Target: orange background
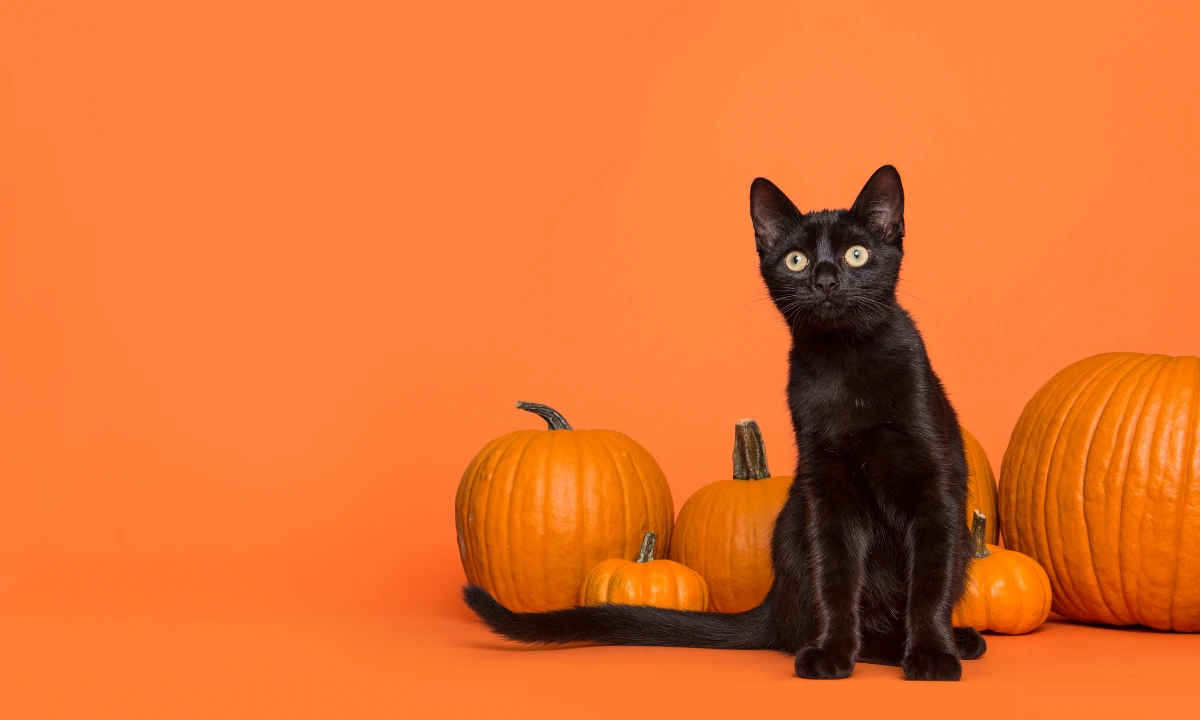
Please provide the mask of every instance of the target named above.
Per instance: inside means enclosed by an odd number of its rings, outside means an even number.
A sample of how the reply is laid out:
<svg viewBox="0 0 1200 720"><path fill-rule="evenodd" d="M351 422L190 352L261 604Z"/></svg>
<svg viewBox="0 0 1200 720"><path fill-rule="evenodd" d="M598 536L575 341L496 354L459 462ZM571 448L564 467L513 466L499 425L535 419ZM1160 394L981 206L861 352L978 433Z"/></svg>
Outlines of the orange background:
<svg viewBox="0 0 1200 720"><path fill-rule="evenodd" d="M1192 3L1095 4L629 3L469 4L358 2L55 3L6 1L0 4L0 598L13 643L13 687L97 682L112 703L157 697L175 713L282 708L264 689L332 682L384 714L469 682L473 699L522 697L549 682L586 694L580 675L615 691L622 667L646 666L679 679L718 677L730 654L606 648L535 653L502 652L461 609L451 501L461 471L487 439L540 421L511 407L517 398L554 404L575 426L621 429L644 444L664 468L678 505L698 486L728 475L733 422L743 416L760 420L776 473L795 463L784 401L786 330L761 293L747 208L750 179L769 176L804 209L846 206L877 165L895 163L906 182L908 240L902 289L959 412L997 466L1022 404L1056 370L1076 359L1111 349L1199 355L1196 209L1200 199L1200 15ZM1107 676L1169 686L1183 656L1197 669L1196 638L1052 626L1029 638L996 639L988 659L967 667L967 679L1002 684L1060 671L1099 708L1121 707ZM895 706L894 697L783 682L792 664L771 654L742 654L727 692L811 706L820 698ZM963 690L899 689L890 669L864 668L881 692L964 699ZM292 672L307 650L329 660ZM70 703L77 694L48 693L40 701ZM1088 652L1088 671L1062 668ZM754 694L755 667L772 690Z"/></svg>

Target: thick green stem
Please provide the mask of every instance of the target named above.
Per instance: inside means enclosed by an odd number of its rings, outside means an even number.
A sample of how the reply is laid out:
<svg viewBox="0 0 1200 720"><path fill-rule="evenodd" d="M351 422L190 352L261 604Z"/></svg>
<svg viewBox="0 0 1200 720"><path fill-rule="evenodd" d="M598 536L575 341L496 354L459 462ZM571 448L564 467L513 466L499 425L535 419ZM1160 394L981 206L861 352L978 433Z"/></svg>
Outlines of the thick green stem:
<svg viewBox="0 0 1200 720"><path fill-rule="evenodd" d="M738 421L735 427L735 438L733 454L733 478L740 480L756 480L770 477L763 438L759 427L754 419L743 419Z"/></svg>
<svg viewBox="0 0 1200 720"><path fill-rule="evenodd" d="M985 515L977 509L973 512L972 527L972 531L974 538L975 546L974 557L978 559L987 557L991 554L986 547L985 540L986 525L987 519Z"/></svg>
<svg viewBox="0 0 1200 720"><path fill-rule="evenodd" d="M653 561L657 535L654 531L647 531L644 536L640 551L636 561L642 563Z"/></svg>
<svg viewBox="0 0 1200 720"><path fill-rule="evenodd" d="M519 401L515 405L516 408L528 411L537 415L546 421L550 430L571 430L572 428L563 416L551 407L542 404Z"/></svg>

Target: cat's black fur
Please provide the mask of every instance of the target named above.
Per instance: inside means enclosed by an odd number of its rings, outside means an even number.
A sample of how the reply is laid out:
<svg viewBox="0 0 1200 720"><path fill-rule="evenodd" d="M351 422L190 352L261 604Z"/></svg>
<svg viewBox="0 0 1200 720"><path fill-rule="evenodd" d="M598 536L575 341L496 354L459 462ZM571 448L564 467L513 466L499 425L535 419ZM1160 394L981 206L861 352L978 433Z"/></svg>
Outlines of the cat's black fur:
<svg viewBox="0 0 1200 720"><path fill-rule="evenodd" d="M973 554L966 522L967 472L957 418L928 359L921 336L895 296L903 250L903 191L897 170L886 165L873 174L850 209L802 213L769 181L757 178L751 187L751 210L762 277L792 332L788 395L800 460L795 481L774 529L772 551L775 582L760 607L738 614L688 612L624 605L585 607L537 614L509 612L481 587L465 587L464 600L495 632L523 643L588 641L610 644L781 650L796 654L795 673L806 678L842 678L851 674L856 660L901 666L908 679L957 680L961 674L961 660L982 656L986 642L973 628L951 628L951 609L964 587L965 570ZM867 250L866 264L852 267L845 254L856 245ZM788 268L787 257L801 251L809 262L799 270Z"/></svg>

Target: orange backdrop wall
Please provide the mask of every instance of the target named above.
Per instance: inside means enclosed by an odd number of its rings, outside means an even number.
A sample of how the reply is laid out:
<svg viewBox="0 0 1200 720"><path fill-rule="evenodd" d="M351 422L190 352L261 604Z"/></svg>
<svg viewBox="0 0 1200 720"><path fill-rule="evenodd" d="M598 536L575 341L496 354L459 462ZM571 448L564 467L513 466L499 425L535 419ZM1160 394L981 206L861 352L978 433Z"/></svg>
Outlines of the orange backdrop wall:
<svg viewBox="0 0 1200 720"><path fill-rule="evenodd" d="M517 398L554 404L578 427L620 428L644 444L664 467L678 506L696 487L729 474L733 421L756 416L778 473L795 461L784 401L786 330L762 297L747 206L751 178L771 177L805 209L846 206L875 167L892 162L903 173L908 201L903 303L915 314L952 399L997 466L1023 402L1062 365L1104 350L1199 354L1200 76L1197 6L1187 3L1108 7L1102 4L620 3L475 4L333 2L0 4L0 602L70 606L329 607L460 614L452 500L461 471L489 438L539 421L511 407Z"/></svg>

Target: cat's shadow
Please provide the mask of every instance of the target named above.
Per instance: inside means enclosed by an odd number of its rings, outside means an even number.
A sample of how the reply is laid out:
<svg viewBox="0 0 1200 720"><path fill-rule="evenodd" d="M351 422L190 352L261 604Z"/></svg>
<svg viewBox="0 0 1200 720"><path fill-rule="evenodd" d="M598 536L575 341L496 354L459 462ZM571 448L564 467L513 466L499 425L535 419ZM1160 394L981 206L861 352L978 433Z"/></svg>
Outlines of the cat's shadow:
<svg viewBox="0 0 1200 720"><path fill-rule="evenodd" d="M592 647L604 647L593 643L572 643L557 645L526 645L510 643L502 641L494 643L474 641L460 644L459 647L494 651L524 653L551 652Z"/></svg>

